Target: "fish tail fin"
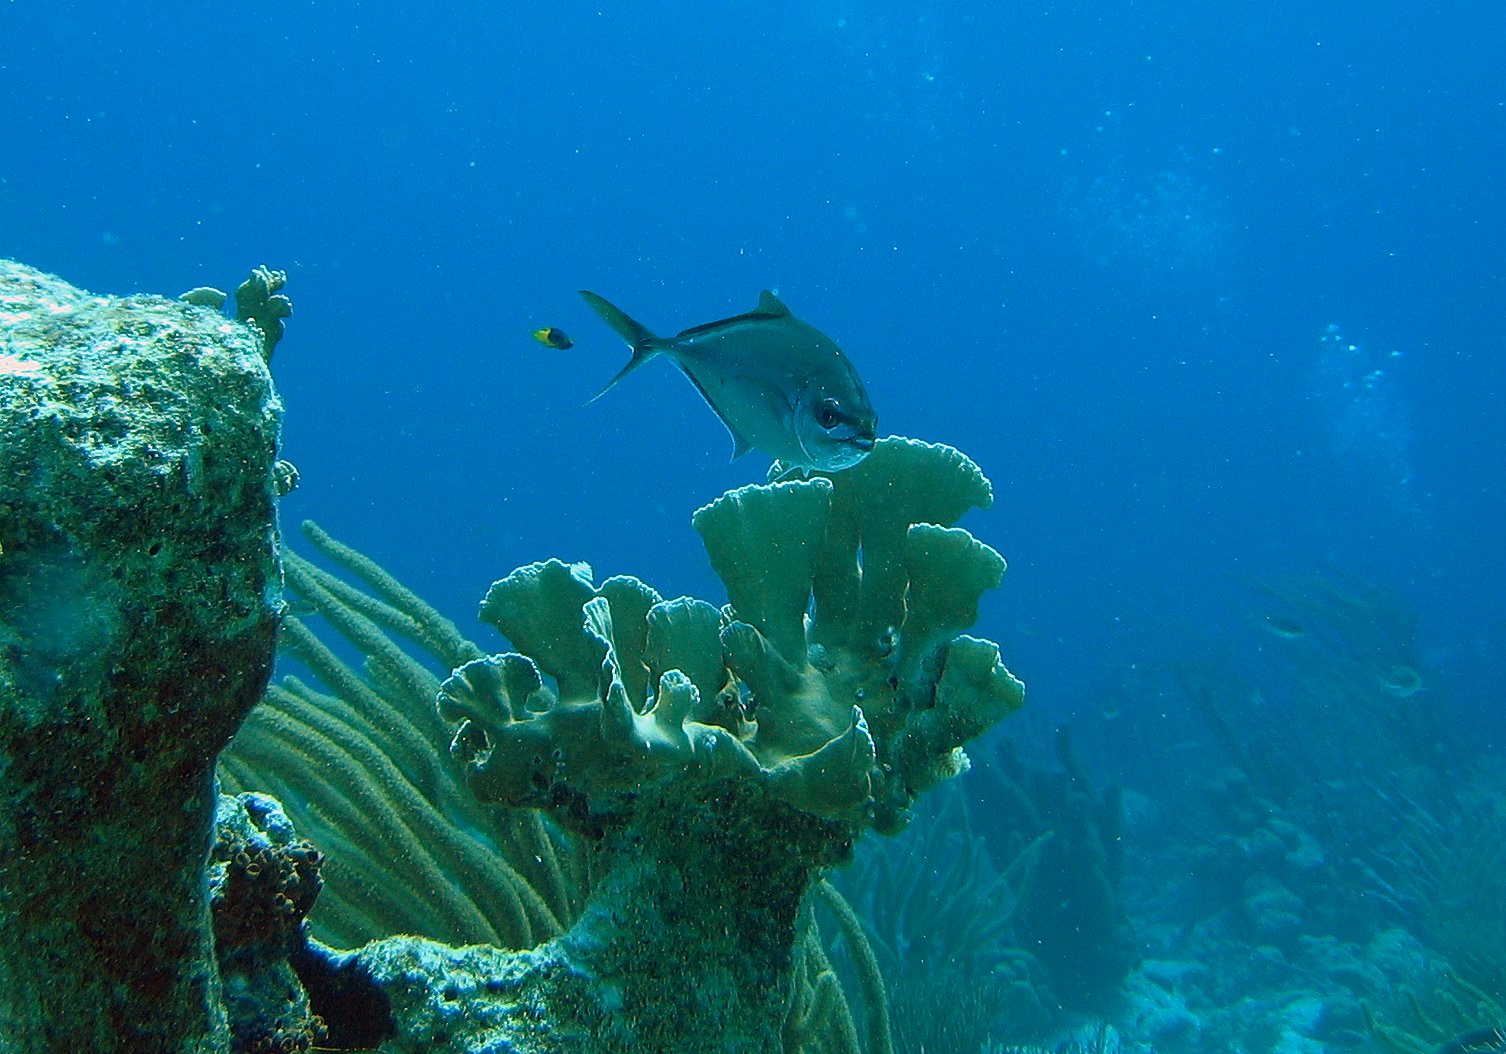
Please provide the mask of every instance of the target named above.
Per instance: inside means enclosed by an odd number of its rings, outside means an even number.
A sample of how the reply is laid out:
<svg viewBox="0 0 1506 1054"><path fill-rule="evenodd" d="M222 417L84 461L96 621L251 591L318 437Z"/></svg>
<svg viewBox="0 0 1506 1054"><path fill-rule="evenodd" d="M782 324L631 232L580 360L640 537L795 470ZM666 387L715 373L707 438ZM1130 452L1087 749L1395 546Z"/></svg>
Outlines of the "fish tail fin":
<svg viewBox="0 0 1506 1054"><path fill-rule="evenodd" d="M578 292L589 306L623 338L636 351L638 347L656 339L653 333L604 298L586 289Z"/></svg>
<svg viewBox="0 0 1506 1054"><path fill-rule="evenodd" d="M622 379L658 353L658 348L654 346L658 338L652 332L605 299L590 291L580 290L580 294L589 306L631 346L632 352L630 360L587 404L595 401L618 384Z"/></svg>

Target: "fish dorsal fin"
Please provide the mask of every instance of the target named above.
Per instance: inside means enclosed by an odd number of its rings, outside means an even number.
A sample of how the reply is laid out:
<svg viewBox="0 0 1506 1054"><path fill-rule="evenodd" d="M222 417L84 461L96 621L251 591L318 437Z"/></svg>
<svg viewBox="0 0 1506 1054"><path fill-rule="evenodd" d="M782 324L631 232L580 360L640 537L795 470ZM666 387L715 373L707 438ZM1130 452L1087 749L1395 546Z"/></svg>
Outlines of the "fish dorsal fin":
<svg viewBox="0 0 1506 1054"><path fill-rule="evenodd" d="M689 339L724 330L731 327L750 322L770 322L793 318L792 314L773 292L765 290L760 295L758 306L749 312L732 317L702 324L685 329L676 335L676 339Z"/></svg>
<svg viewBox="0 0 1506 1054"><path fill-rule="evenodd" d="M773 292L765 290L761 292L756 313L760 315L766 315L776 317L790 317L792 312L781 302Z"/></svg>

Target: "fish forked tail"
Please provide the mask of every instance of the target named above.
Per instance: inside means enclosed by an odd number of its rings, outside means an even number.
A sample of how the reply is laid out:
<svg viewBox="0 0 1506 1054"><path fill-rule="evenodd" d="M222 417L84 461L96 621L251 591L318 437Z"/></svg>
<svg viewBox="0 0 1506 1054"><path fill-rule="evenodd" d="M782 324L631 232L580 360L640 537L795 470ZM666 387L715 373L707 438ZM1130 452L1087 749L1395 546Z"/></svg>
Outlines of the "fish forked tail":
<svg viewBox="0 0 1506 1054"><path fill-rule="evenodd" d="M629 362L595 395L587 401L587 405L594 402L613 388L626 376L658 353L659 349L653 345L658 339L652 332L605 299L587 290L580 290L579 294L602 319L630 345L632 352Z"/></svg>

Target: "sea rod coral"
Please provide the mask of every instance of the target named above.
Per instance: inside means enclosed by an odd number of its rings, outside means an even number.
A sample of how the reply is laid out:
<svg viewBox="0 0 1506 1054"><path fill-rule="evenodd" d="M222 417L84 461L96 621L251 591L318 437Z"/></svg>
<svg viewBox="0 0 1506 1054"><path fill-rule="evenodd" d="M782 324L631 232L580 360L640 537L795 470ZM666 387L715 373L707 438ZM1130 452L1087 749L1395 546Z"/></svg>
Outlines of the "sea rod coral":
<svg viewBox="0 0 1506 1054"><path fill-rule="evenodd" d="M388 997L393 1023L384 1050L553 1052L710 1051L768 1054L780 1051L801 900L823 869L844 861L864 829L901 830L917 794L966 768L962 745L1020 705L1023 687L1001 666L996 645L966 635L982 592L999 584L1005 565L994 551L952 525L967 509L990 502L990 486L975 465L951 448L889 438L857 467L834 476L737 489L699 511L693 520L730 595L725 609L685 598L666 601L639 580L619 576L596 585L587 566L550 561L525 567L491 586L481 613L517 649L463 664L440 689L440 712L457 727L453 746L478 797L515 806L547 809L558 822L596 841L601 873L583 915L566 933L529 951L511 953L484 946L456 949L418 938L392 937L327 961L345 977L363 976Z"/></svg>

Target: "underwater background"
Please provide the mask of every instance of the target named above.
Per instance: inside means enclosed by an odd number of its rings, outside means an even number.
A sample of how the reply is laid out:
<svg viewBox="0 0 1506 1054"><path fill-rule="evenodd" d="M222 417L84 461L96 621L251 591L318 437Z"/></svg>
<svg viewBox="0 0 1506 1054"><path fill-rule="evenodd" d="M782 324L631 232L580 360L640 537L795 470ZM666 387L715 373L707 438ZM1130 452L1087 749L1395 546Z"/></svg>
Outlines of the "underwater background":
<svg viewBox="0 0 1506 1054"><path fill-rule="evenodd" d="M289 410L282 451L302 474L283 521L315 517L470 631L485 586L520 563L556 556L642 577L666 595L721 596L688 515L725 489L764 478L758 454L729 464L726 432L669 363L652 364L593 405L583 405L625 362L625 348L575 295L591 287L663 334L751 309L765 287L841 344L865 379L882 431L957 445L991 476L997 501L966 524L1007 556L1011 571L978 623L1029 687L1027 708L979 746L939 835L894 842L891 889L905 887L902 857L942 874L966 856L981 892L1039 835L1006 806L1032 796L1041 826L1086 831L1102 852L1043 863L1008 898L1009 926L896 940L891 986L917 990L928 972L975 992L1024 954L1040 1005L983 1007L980 1026L927 1040L910 1020L944 1015L937 1000L895 1001L900 1050L1069 1045L1164 1050L1432 1049L1455 1036L1506 1025L1505 519L1506 11L1494 4L876 4L290 4L224 13L175 2L123 8L20 1L0 7L0 252L104 293L230 285L255 263L286 268L297 311L274 368ZM576 344L556 351L529 338L539 326L563 327ZM1070 890L1032 916L1017 909L1031 889ZM863 907L862 875L887 866L865 858L843 888Z"/></svg>

